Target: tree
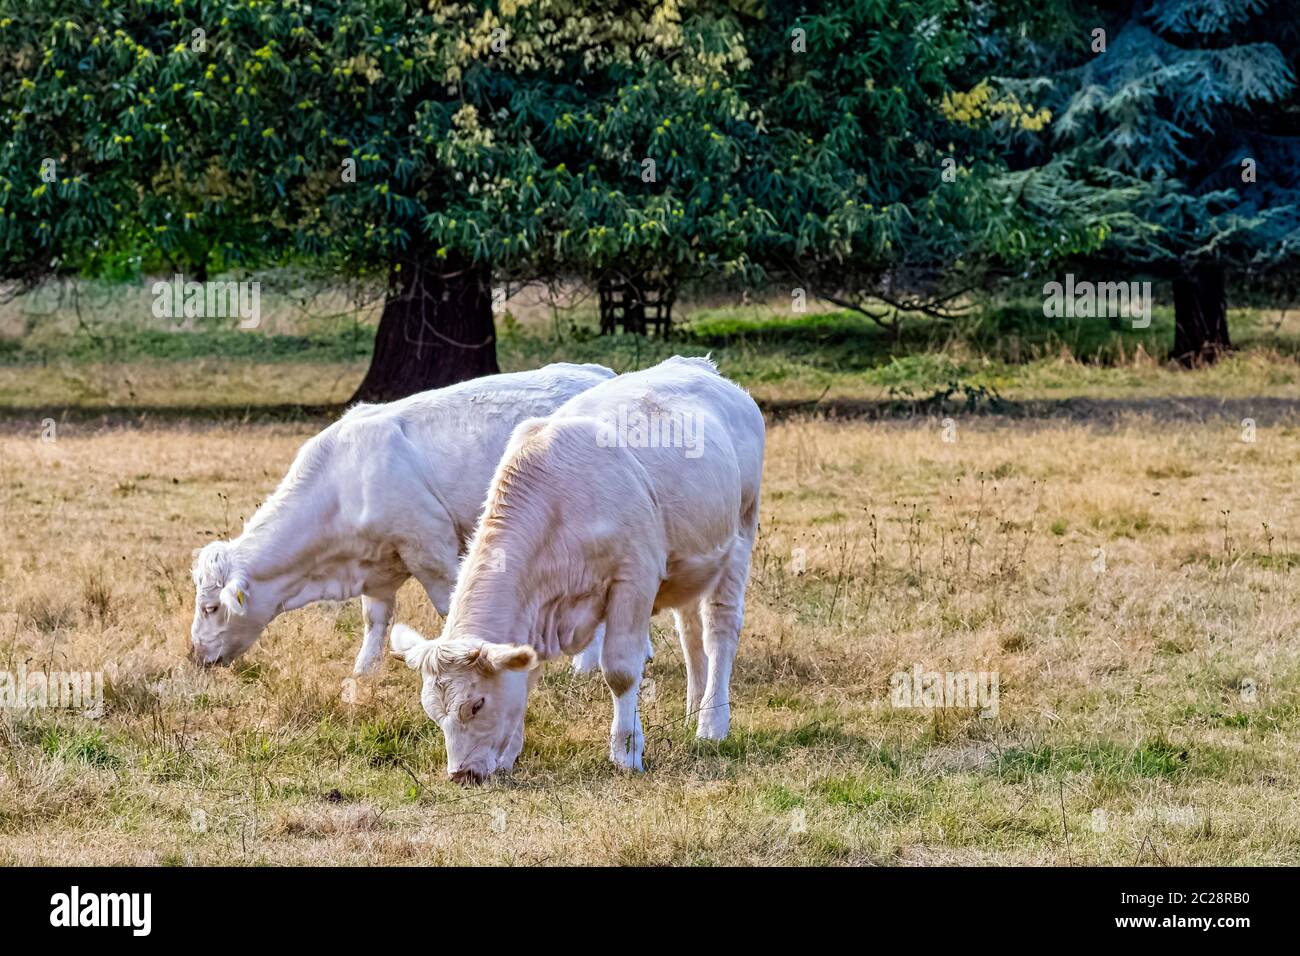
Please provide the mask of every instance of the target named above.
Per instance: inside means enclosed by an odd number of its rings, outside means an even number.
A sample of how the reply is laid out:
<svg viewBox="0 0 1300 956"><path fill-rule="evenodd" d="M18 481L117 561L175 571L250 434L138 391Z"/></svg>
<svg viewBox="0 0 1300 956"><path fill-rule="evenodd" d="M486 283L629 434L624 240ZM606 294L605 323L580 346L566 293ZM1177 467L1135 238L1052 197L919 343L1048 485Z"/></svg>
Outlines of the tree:
<svg viewBox="0 0 1300 956"><path fill-rule="evenodd" d="M745 45L726 6L670 2L583 3L567 1L431 4L398 1L290 3L133 0L100 6L57 0L17 13L0 1L0 63L14 81L0 89L0 276L31 284L53 274L93 271L111 251L151 244L198 275L212 262L242 268L298 260L323 270L385 275L389 285L370 371L355 398L387 399L496 370L491 279L593 272L632 260L669 272L744 270L758 211L733 183L758 135L755 116L735 91L731 78L747 67Z"/></svg>
<svg viewBox="0 0 1300 956"><path fill-rule="evenodd" d="M1300 5L1293 0L1152 0L1140 3L1100 4L1078 10L1074 60L1052 74L1048 101L1058 111L1052 147L1076 163L1148 187L1131 211L1149 227L1135 235L1112 237L1102 260L1124 268L1145 267L1172 278L1176 327L1172 356L1188 366L1212 361L1231 347L1226 309L1229 274L1255 280L1293 268L1300 254L1300 116L1294 107L1296 69L1300 59Z"/></svg>
<svg viewBox="0 0 1300 956"><path fill-rule="evenodd" d="M1132 193L1102 193L1072 178L1068 165L1045 157L1036 164L1014 163L1016 143L1039 134L1052 117L1029 96L995 88L990 82L997 69L1007 67L1011 46L1048 30L1037 25L1055 6L1021 2L993 5L947 0L923 0L910 4L773 1L744 28L755 60L744 90L761 109L766 131L763 162L755 163L745 188L770 219L770 227L756 237L752 255L764 267L834 303L855 310L893 331L906 311L949 319L967 307L969 294L1001 275L1098 248Z"/></svg>

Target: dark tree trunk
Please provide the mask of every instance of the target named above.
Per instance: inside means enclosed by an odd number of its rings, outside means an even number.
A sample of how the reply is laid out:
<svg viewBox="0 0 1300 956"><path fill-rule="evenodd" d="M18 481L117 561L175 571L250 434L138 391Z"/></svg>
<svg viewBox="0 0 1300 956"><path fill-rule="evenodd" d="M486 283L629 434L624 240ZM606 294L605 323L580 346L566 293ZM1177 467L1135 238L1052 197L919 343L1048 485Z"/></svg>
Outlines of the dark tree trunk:
<svg viewBox="0 0 1300 956"><path fill-rule="evenodd" d="M1190 367L1211 363L1231 349L1227 320L1225 269L1220 264L1196 265L1175 279L1173 285L1175 312L1175 338L1172 357L1184 365Z"/></svg>
<svg viewBox="0 0 1300 956"><path fill-rule="evenodd" d="M389 290L379 324L369 370L350 401L385 402L423 391L498 372L489 270L460 259L439 259L428 247L417 246L402 254L390 272Z"/></svg>

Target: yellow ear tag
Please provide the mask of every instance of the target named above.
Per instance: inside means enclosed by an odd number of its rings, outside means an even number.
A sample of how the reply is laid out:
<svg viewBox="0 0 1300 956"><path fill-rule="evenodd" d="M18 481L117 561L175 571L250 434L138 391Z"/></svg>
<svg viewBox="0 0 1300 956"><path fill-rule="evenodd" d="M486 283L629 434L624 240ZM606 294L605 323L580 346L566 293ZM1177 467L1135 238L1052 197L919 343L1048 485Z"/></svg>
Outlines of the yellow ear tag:
<svg viewBox="0 0 1300 956"><path fill-rule="evenodd" d="M244 593L240 590L237 589L236 593L238 602L241 607L244 605L244 599L245 601Z"/></svg>

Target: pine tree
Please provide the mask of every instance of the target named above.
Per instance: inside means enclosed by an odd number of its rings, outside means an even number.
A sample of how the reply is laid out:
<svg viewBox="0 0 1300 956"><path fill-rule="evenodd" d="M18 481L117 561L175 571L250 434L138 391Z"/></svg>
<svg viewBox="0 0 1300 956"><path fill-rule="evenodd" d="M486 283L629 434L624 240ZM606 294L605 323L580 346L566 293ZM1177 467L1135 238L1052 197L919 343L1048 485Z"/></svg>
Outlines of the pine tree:
<svg viewBox="0 0 1300 956"><path fill-rule="evenodd" d="M1153 0L1136 4L1098 5L1080 10L1075 21L1082 60L1053 76L1055 118L1052 148L1075 164L1147 186L1145 196L1131 210L1148 228L1112 238L1105 253L1109 261L1152 270L1173 280L1176 325L1172 356L1189 365L1211 361L1231 347L1225 304L1230 277L1244 284L1287 273L1300 261L1300 114L1295 105L1296 71L1300 63L1300 5L1293 0Z"/></svg>

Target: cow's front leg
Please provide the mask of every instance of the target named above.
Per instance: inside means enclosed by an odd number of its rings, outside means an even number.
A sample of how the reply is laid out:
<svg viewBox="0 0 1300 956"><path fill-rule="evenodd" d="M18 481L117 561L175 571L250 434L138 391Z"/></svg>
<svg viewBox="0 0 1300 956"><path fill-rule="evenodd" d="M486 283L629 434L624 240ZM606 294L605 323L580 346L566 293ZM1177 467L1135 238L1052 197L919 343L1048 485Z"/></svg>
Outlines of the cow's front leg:
<svg viewBox="0 0 1300 956"><path fill-rule="evenodd" d="M638 659L633 670L612 672L603 668L606 681L610 687L614 700L614 711L610 737L610 758L618 767L633 771L643 771L644 738L639 716L638 701L642 662Z"/></svg>
<svg viewBox="0 0 1300 956"><path fill-rule="evenodd" d="M362 611L365 630L362 646L355 661L354 672L359 675L376 673L381 665L387 641L389 626L392 620L395 603L395 592L362 595Z"/></svg>
<svg viewBox="0 0 1300 956"><path fill-rule="evenodd" d="M430 601L441 617L445 620L449 611L451 589L445 581L432 579L420 580Z"/></svg>
<svg viewBox="0 0 1300 956"><path fill-rule="evenodd" d="M449 610L450 596L455 579L458 560L455 552L449 549L444 551L420 551L400 550L399 554L409 572L420 584L441 617L446 618ZM430 540L436 540L435 536L430 535Z"/></svg>
<svg viewBox="0 0 1300 956"><path fill-rule="evenodd" d="M587 674L595 672L600 666L601 648L603 643L605 626L602 622L597 629L590 643L580 652L572 657L572 671L577 674ZM645 657L647 661L653 660L653 650L649 632L645 638Z"/></svg>
<svg viewBox="0 0 1300 956"><path fill-rule="evenodd" d="M644 740L638 709L638 699L645 659L645 636L648 632L650 603L637 597L623 598L616 596L610 601L611 609L606 619L605 638L600 651L600 667L613 698L613 718L610 737L610 758L618 766L626 770L643 771Z"/></svg>

